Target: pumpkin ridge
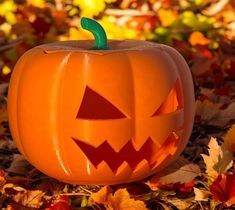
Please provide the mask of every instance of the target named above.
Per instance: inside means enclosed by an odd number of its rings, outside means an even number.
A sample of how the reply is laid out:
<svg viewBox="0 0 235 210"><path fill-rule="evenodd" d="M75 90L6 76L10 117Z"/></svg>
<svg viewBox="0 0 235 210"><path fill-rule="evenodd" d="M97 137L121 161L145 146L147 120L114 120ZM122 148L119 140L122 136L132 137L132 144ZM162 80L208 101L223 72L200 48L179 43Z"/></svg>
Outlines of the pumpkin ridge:
<svg viewBox="0 0 235 210"><path fill-rule="evenodd" d="M63 88L63 80L66 69L66 66L70 57L72 54L72 52L68 52L70 53L67 53L58 68L61 72L59 75L59 79L58 86L59 84L58 96L59 106L57 111L58 121L58 132L55 133L58 133L58 137L59 136L63 135L62 131L63 131L62 121L63 117L62 116L63 110L62 106L63 100L62 96ZM56 155L62 169L68 176L72 174L71 170L68 163L67 158L63 158L67 156L65 150L66 152L64 145L64 141L60 141L57 139L61 139L60 137L58 138L53 138L53 146L55 147Z"/></svg>

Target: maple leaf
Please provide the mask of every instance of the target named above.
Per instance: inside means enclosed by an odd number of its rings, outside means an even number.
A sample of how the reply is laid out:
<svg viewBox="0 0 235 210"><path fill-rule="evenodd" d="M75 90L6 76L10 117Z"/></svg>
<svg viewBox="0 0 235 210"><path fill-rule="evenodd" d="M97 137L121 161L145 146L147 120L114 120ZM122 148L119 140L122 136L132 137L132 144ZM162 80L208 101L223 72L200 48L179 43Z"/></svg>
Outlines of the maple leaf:
<svg viewBox="0 0 235 210"><path fill-rule="evenodd" d="M192 46L199 45L208 45L210 42L210 40L205 37L201 32L197 31L193 32L192 32L189 37L189 42Z"/></svg>
<svg viewBox="0 0 235 210"><path fill-rule="evenodd" d="M126 189L118 189L114 194L110 194L108 197L108 201L107 210L147 210L147 209L143 201L131 199L130 196L130 195Z"/></svg>
<svg viewBox="0 0 235 210"><path fill-rule="evenodd" d="M235 124L232 125L232 126L226 134L224 138L225 145L226 145L229 150L235 153Z"/></svg>
<svg viewBox="0 0 235 210"><path fill-rule="evenodd" d="M208 148L209 155L202 154L203 159L206 165L206 171L210 178L211 179L213 180L214 179L219 175L225 172L232 167L233 163L233 154L226 148L225 144L219 145L218 144L216 138L211 137L211 138L208 145L209 149Z"/></svg>
<svg viewBox="0 0 235 210"><path fill-rule="evenodd" d="M218 176L210 186L209 188L211 193L214 200L219 201L224 203L228 206L235 204L235 173L233 170L233 173L229 174L228 173L224 173Z"/></svg>
<svg viewBox="0 0 235 210"><path fill-rule="evenodd" d="M98 191L99 192L93 193L91 194L90 199L94 202L99 204L103 204L106 208L108 210L147 210L147 209L143 201L137 200L130 198L130 195L126 189L124 188L119 189L112 194L112 191L110 187L109 186L105 186Z"/></svg>

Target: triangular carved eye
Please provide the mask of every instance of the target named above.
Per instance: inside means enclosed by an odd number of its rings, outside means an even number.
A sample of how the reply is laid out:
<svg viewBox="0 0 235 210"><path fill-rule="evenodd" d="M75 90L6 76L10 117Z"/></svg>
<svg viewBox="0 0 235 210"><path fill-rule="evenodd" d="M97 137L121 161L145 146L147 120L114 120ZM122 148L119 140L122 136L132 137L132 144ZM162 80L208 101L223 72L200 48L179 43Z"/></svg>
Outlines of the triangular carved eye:
<svg viewBox="0 0 235 210"><path fill-rule="evenodd" d="M179 81L177 80L174 87L173 87L163 103L162 104L154 113L152 116L152 117L160 115L174 112L183 108L182 97L181 91L179 83Z"/></svg>
<svg viewBox="0 0 235 210"><path fill-rule="evenodd" d="M126 116L119 111L118 108L117 108L106 99L88 87L86 87L82 102L76 118L91 119L114 119L125 118Z"/></svg>

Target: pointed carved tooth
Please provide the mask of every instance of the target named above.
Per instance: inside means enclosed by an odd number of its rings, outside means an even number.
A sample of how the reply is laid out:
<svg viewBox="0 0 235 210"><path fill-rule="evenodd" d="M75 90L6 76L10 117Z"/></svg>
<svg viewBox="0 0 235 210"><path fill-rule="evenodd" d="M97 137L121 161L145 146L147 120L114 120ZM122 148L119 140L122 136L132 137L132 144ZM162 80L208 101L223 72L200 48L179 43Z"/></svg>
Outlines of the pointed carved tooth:
<svg viewBox="0 0 235 210"><path fill-rule="evenodd" d="M123 177L123 179L125 179L129 177L130 177L133 172L133 171L129 165L125 160L117 170L115 174L115 176L119 177Z"/></svg>
<svg viewBox="0 0 235 210"><path fill-rule="evenodd" d="M132 179L137 179L141 177L143 177L149 174L150 170L151 170L149 165L148 161L144 159L145 160L143 160L137 165L132 174L132 178L131 176Z"/></svg>
<svg viewBox="0 0 235 210"><path fill-rule="evenodd" d="M148 140L149 136L148 134L144 135L138 134L140 135L136 135L132 140L132 144L136 151L139 151L146 142Z"/></svg>
<svg viewBox="0 0 235 210"><path fill-rule="evenodd" d="M121 140L119 136L114 136L116 137L112 137L111 140L110 138L108 142L115 152L118 152L116 153L120 152L120 150L130 141L130 137L129 139L124 138Z"/></svg>

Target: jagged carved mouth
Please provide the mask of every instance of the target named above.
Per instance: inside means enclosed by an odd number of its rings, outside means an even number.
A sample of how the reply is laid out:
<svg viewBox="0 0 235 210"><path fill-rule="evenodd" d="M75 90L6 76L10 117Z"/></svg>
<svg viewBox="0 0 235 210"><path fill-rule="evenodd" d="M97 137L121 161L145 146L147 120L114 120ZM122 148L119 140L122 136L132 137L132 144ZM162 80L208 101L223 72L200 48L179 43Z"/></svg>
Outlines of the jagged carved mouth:
<svg viewBox="0 0 235 210"><path fill-rule="evenodd" d="M97 147L93 147L92 145L87 144L84 142L74 138L73 139L92 164L97 168L101 162L105 161L110 168L113 172L115 174L119 167L125 162L129 165L133 172L137 166L141 161L146 160L148 162L150 169L154 168L156 166L158 159L161 155L169 155L168 153L164 154L167 150L171 151L171 148L175 148L180 139L179 135L176 134L176 132L172 132L167 138L163 145L161 146L158 145L149 137L140 149L137 151L134 147L131 140L128 141L119 152L115 152L111 145L106 141Z"/></svg>

